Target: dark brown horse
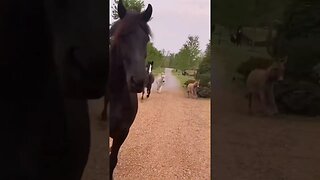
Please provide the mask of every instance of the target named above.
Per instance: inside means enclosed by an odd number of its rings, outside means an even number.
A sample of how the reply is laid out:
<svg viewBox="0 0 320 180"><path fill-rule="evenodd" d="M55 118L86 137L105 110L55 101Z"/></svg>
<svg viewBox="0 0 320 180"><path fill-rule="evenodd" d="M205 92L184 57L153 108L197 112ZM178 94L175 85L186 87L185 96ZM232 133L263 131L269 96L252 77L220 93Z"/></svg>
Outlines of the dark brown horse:
<svg viewBox="0 0 320 180"><path fill-rule="evenodd" d="M147 44L149 41L150 29L147 23L150 19L152 14L152 6L149 4L146 10L141 13L131 12L127 11L120 0L118 6L118 11L120 19L111 27L111 36L113 36L113 40L110 51L110 70L106 96L105 100L107 111L106 115L109 122L110 128L109 127L110 136L113 140L110 157L110 179L112 179L114 170L117 164L119 150L128 135L129 130L135 119L138 108L138 104L137 93L141 93L144 88L146 74L145 65L145 60L147 53Z"/></svg>
<svg viewBox="0 0 320 180"><path fill-rule="evenodd" d="M152 72L153 68L153 61L149 62L148 62L146 66L146 77L145 81L144 86L145 87L142 92L141 100L143 100L145 91L145 88L147 88L147 97L148 99L151 93L152 83L153 85L154 80L154 76Z"/></svg>
<svg viewBox="0 0 320 180"><path fill-rule="evenodd" d="M106 27L106 20L108 16L106 12L107 1L71 0L62 1L54 0L36 0L32 1L10 0L3 0L0 4L0 72L1 88L0 113L1 117L0 136L2 144L0 152L2 166L0 175L0 179L65 180L80 180L88 158L90 139L89 117L87 103L87 98L100 98L104 93L107 80L108 67Z"/></svg>

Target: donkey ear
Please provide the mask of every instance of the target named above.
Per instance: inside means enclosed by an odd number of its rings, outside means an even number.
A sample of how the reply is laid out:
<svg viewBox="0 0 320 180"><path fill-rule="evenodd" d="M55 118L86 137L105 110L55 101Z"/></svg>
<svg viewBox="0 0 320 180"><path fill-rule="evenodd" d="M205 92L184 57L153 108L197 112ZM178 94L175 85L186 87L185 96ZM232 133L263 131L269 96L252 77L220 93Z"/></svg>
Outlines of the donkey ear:
<svg viewBox="0 0 320 180"><path fill-rule="evenodd" d="M126 10L123 4L122 0L119 0L118 7L118 14L120 19L123 19L125 16L127 11Z"/></svg>
<svg viewBox="0 0 320 180"><path fill-rule="evenodd" d="M148 6L146 10L142 13L142 19L146 22L148 22L150 20L152 13L153 10L151 5L149 3Z"/></svg>
<svg viewBox="0 0 320 180"><path fill-rule="evenodd" d="M154 61L151 61L152 66L154 63Z"/></svg>

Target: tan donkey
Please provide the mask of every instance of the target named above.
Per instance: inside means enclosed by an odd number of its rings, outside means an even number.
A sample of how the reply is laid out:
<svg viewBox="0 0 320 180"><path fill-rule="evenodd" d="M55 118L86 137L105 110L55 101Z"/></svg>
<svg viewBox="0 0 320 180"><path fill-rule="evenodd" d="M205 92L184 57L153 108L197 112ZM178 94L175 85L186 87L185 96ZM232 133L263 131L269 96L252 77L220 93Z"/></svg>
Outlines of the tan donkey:
<svg viewBox="0 0 320 180"><path fill-rule="evenodd" d="M199 85L200 81L196 81L193 83L189 83L187 87L187 91L188 97L189 99L190 95L190 93L193 98L197 98L197 88L199 88Z"/></svg>
<svg viewBox="0 0 320 180"><path fill-rule="evenodd" d="M278 113L278 109L275 102L274 91L274 82L283 80L285 65L287 61L287 57L285 57L275 62L269 67L266 69L253 69L248 76L247 81L246 83L248 92L247 97L248 97L249 105L248 103L250 113L253 113L253 106L252 108L253 100L256 98L261 106L263 113L267 114L268 115L273 115Z"/></svg>

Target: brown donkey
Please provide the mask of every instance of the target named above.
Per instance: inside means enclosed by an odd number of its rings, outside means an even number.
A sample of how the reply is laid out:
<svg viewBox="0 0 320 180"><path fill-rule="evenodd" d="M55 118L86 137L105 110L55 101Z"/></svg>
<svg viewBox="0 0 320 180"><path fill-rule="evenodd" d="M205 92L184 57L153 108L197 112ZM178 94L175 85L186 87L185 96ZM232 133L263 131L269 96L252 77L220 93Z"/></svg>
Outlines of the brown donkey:
<svg viewBox="0 0 320 180"><path fill-rule="evenodd" d="M197 89L199 86L200 81L196 81L193 83L189 83L187 87L187 90L188 97L189 99L191 93L192 97L198 98L197 97Z"/></svg>
<svg viewBox="0 0 320 180"><path fill-rule="evenodd" d="M254 69L248 76L246 84L248 92L247 96L249 101L248 107L249 105L249 112L252 113L252 103L255 96L258 101L259 101L262 109L264 113L269 115L273 115L278 113L278 110L275 102L274 91L273 87L274 87L274 82L283 80L285 65L287 61L287 57L285 57L273 63L269 68L265 69Z"/></svg>

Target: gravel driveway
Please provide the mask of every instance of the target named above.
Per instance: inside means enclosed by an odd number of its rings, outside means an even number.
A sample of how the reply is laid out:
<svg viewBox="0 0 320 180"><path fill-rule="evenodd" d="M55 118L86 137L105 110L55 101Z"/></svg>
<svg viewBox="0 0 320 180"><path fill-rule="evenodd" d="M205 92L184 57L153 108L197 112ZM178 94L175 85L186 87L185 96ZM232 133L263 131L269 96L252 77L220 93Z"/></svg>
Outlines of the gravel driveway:
<svg viewBox="0 0 320 180"><path fill-rule="evenodd" d="M154 90L155 86L154 83L150 98L139 102L139 110L135 121L131 129L128 137L121 148L119 155L119 161L114 173L114 180L181 180L183 179L210 180L210 99L192 99L186 98L186 93L180 86L177 80L171 73L171 69L166 69L166 83L160 95ZM92 124L92 146L88 164L82 180L99 180L106 179L106 159L102 158L107 154L106 141L107 139L103 132L105 132L104 124L97 119L102 108L102 100L90 101ZM140 100L141 94L137 94Z"/></svg>

